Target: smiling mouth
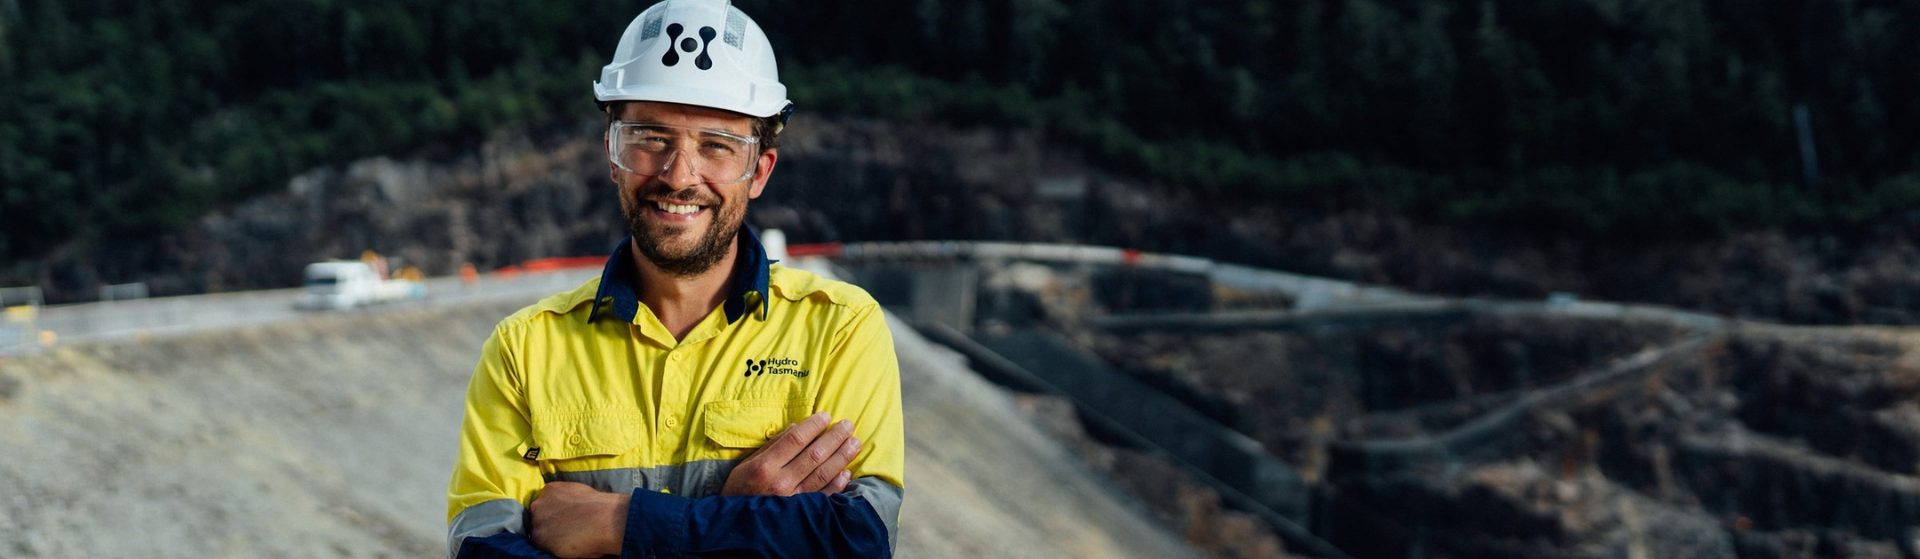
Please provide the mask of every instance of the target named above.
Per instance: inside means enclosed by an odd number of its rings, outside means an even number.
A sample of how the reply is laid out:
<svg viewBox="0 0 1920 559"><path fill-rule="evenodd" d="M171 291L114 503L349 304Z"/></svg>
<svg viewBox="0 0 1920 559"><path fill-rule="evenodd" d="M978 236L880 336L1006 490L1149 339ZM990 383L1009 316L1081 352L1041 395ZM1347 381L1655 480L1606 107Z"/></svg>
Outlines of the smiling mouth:
<svg viewBox="0 0 1920 559"><path fill-rule="evenodd" d="M679 215L690 215L698 212L704 208L697 205L677 204L660 201L654 202L656 209L670 214Z"/></svg>

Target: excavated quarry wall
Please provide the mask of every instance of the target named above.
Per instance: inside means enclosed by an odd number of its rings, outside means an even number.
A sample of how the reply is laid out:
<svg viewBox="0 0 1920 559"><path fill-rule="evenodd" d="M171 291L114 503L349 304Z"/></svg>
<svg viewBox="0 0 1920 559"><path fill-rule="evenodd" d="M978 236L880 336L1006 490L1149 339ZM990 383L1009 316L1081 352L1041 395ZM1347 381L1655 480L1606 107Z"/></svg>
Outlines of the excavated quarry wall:
<svg viewBox="0 0 1920 559"><path fill-rule="evenodd" d="M525 302L495 302L437 308L389 309L312 316L270 325L136 341L69 346L0 360L0 443L10 449L0 463L0 557L437 557L443 555L445 483L451 467L464 390L479 347L494 323ZM1195 553L1025 419L1011 397L966 370L964 360L896 322L892 326L901 360L910 459L898 554L904 557L1193 557Z"/></svg>
<svg viewBox="0 0 1920 559"><path fill-rule="evenodd" d="M1105 171L1035 129L963 128L829 116L802 110L784 135L778 169L747 218L755 226L784 229L794 243L942 239L1083 243L1187 255L1427 293L1536 299L1561 291L1601 300L1645 302L1731 316L1796 323L1920 324L1920 210L1858 232L1839 236L1750 231L1660 242L1433 223L1413 216L1258 204ZM604 126L595 114L583 115L502 132L473 147L440 146L310 170L289 180L284 191L251 199L201 217L187 230L136 238L78 240L26 265L0 269L0 285L39 285L54 303L94 300L101 284L145 282L155 296L295 286L304 264L325 258L353 258L369 248L438 276L469 262L483 270L545 256L605 254L622 224L600 139Z"/></svg>
<svg viewBox="0 0 1920 559"><path fill-rule="evenodd" d="M1891 329L1844 329L1741 325L1703 333L1660 322L1571 318L1543 315L1474 315L1443 324L1361 329L1336 328L1202 333L1155 331L1092 335L1093 347L1107 358L1256 438L1273 453L1301 467L1320 496L1316 531L1355 557L1920 557L1920 378L1920 333ZM1491 419L1500 425L1465 438L1457 434ZM1379 461L1383 449L1428 448Z"/></svg>

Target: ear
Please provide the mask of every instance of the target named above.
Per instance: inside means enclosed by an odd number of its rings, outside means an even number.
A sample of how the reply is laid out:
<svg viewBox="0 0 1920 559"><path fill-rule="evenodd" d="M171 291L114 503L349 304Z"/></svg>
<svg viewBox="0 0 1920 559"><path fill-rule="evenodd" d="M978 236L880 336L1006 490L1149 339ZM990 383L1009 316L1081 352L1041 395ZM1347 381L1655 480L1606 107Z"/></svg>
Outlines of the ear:
<svg viewBox="0 0 1920 559"><path fill-rule="evenodd" d="M762 193L773 171L778 157L777 149L769 149L762 152L756 163L757 167L755 176L751 179L752 183L749 193L749 199L757 199Z"/></svg>

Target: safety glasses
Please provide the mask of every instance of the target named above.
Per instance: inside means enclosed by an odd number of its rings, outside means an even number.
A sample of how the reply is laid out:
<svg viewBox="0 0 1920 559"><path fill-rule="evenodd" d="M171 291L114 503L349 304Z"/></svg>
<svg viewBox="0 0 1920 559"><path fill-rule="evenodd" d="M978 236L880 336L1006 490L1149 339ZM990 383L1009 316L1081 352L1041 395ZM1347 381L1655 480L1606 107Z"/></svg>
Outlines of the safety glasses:
<svg viewBox="0 0 1920 559"><path fill-rule="evenodd" d="M732 183L752 179L756 169L758 137L742 136L719 130L701 129L651 123L635 123L616 121L610 127L608 133L608 148L610 161L623 170L645 176L653 176L668 172L675 161L688 166L694 174L711 183Z"/></svg>

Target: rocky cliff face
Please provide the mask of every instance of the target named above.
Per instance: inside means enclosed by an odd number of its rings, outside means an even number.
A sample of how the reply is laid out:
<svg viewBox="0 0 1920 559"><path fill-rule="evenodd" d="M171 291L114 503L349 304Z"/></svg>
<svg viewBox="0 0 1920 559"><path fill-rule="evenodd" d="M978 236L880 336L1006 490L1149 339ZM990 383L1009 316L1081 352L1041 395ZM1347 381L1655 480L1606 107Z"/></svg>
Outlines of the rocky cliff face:
<svg viewBox="0 0 1920 559"><path fill-rule="evenodd" d="M537 257L601 253L620 238L618 206L604 172L604 156L592 125L519 129L497 136L469 151L402 158L373 158L342 166L314 169L289 181L285 190L205 216L192 229L157 237L71 244L38 266L37 276L26 281L44 286L53 301L89 300L98 284L144 281L155 296L297 286L304 264L331 258L355 258L370 249L432 274L449 274L466 262L487 269Z"/></svg>
<svg viewBox="0 0 1920 559"><path fill-rule="evenodd" d="M1477 231L1448 226L1421 225L1405 217L1360 213L1316 213L1264 208L1238 209L1228 205L1223 219L1237 239L1256 245L1255 263L1429 293L1534 298L1562 291L1596 299L1655 303L1732 316L1805 324L1917 324L1920 316L1920 210L1885 222L1872 229L1845 235L1790 235L1775 231L1745 231L1714 239L1680 240L1595 239L1553 236L1550 232Z"/></svg>
<svg viewBox="0 0 1920 559"><path fill-rule="evenodd" d="M1920 323L1920 211L1848 237L1741 232L1719 239L1650 242L1577 238L1541 232L1478 230L1420 223L1405 217L1361 212L1330 212L1256 204L1103 172L1031 130L960 130L930 125L801 115L792 125L769 189L749 213L752 224L785 229L791 242L927 239L979 239L1093 243L1184 254L1447 294L1534 297L1565 291L1599 299L1658 303L1731 315L1800 323ZM465 261L485 269L536 257L603 254L623 233L601 150L598 121L584 120L511 130L470 149L437 148L415 156L370 159L311 171L289 181L286 190L204 217L193 229L156 238L74 243L36 266L32 277L0 278L0 285L41 284L55 301L91 299L98 284L146 281L155 295L290 286L297 282L299 267L313 260L356 256L369 249L396 256L432 274L450 273Z"/></svg>
<svg viewBox="0 0 1920 559"><path fill-rule="evenodd" d="M1190 400L1300 467L1321 495L1321 529L1335 544L1358 557L1911 557L1920 553L1912 529L1920 519L1920 406L1920 344L1910 332L1749 326L1703 336L1660 324L1538 316L1481 316L1448 325L1367 330L1200 334L1164 332L1095 336L1102 355L1162 384L1183 387ZM1621 367L1654 347L1660 357Z"/></svg>

